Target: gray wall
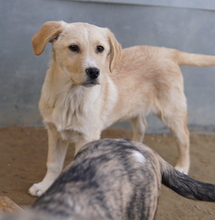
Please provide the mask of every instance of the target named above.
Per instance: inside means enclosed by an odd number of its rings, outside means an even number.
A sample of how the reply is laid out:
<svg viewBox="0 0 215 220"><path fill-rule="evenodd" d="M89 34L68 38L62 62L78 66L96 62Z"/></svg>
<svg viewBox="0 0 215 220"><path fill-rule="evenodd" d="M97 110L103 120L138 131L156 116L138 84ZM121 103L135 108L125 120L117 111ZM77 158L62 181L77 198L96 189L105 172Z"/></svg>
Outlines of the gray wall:
<svg viewBox="0 0 215 220"><path fill-rule="evenodd" d="M38 102L42 85L51 51L51 45L48 45L44 53L38 57L34 56L30 40L44 22L51 20L63 20L67 22L86 22L101 26L110 28L115 34L119 42L125 47L142 44L146 45L163 46L177 49L188 52L215 55L215 11L211 10L204 10L185 8L136 5L91 3L57 0L17 0L15 1L1 1L0 6L0 102L0 126L20 125L27 126L35 126L42 125L42 120L38 110ZM188 102L188 112L189 126L193 129L197 129L201 132L215 132L215 67L210 67L204 68L187 66L182 68L185 84L185 91ZM149 126L147 132L161 132L165 131L163 124L153 116L148 116L148 122ZM128 125L124 123L114 127L122 126L129 129Z"/></svg>

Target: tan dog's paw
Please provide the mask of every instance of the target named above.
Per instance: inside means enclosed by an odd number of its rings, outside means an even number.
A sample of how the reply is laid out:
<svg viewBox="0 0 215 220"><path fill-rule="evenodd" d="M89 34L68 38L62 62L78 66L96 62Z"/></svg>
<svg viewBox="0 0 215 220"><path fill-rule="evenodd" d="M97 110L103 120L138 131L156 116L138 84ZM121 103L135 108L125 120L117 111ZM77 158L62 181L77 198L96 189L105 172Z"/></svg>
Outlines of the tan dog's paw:
<svg viewBox="0 0 215 220"><path fill-rule="evenodd" d="M31 186L28 191L28 192L30 195L39 197L40 196L48 189L49 185L47 186L41 182L40 183L36 183Z"/></svg>
<svg viewBox="0 0 215 220"><path fill-rule="evenodd" d="M175 168L175 169L184 174L188 175L189 169L189 167L180 167L176 165Z"/></svg>

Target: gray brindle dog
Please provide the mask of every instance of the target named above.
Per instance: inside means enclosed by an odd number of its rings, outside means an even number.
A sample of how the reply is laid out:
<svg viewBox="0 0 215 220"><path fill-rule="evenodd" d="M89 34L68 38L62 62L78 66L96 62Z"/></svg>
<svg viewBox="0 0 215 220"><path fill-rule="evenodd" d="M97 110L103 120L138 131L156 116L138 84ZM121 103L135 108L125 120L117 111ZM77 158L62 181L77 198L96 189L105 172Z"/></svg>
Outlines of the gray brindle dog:
<svg viewBox="0 0 215 220"><path fill-rule="evenodd" d="M65 170L44 194L36 200L31 209L31 212L26 214L28 216L24 218L23 216L19 219L44 220L50 219L73 220L150 220L155 218L162 183L180 195L193 200L211 201L215 202L215 185L199 182L178 171L165 161L153 150L141 143L133 142L123 139L103 139L86 144L75 157L73 162ZM10 218L6 216L6 220Z"/></svg>

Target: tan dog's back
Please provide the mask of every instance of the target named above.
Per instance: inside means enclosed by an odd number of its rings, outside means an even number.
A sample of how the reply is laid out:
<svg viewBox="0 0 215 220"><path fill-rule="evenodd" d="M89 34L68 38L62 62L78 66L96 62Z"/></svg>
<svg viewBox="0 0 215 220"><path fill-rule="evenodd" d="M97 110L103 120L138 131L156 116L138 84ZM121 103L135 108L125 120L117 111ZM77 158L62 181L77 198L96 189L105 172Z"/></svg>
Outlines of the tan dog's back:
<svg viewBox="0 0 215 220"><path fill-rule="evenodd" d="M179 65L184 65L207 66L215 65L215 57L211 56L196 54L192 54L179 51L175 49L171 49L162 47L142 46L136 46L124 49L123 50L121 62L116 67L111 75L112 79L118 87L119 97L118 105L116 105L114 113L118 113L122 116L122 120L126 118L122 115L123 110L127 111L126 115L135 115L134 109L138 110L144 106L145 110L145 114L152 111L160 117L165 106L168 105L169 100L174 101L176 99L179 105L185 102L185 98L182 94L184 89L183 86L183 78L180 70ZM121 118L117 114L116 118Z"/></svg>

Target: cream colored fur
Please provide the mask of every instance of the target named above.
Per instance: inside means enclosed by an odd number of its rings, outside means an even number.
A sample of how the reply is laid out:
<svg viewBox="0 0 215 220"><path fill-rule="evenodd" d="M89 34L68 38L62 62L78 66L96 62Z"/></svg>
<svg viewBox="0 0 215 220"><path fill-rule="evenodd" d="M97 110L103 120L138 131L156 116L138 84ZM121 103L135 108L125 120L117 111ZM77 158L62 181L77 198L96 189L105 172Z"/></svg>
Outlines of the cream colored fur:
<svg viewBox="0 0 215 220"><path fill-rule="evenodd" d="M145 116L151 112L157 115L173 133L176 137L178 144L178 159L176 167L180 172L188 173L190 164L189 155L189 132L187 128L187 110L186 99L183 90L183 80L179 65L189 65L206 66L215 65L215 58L211 56L189 54L172 49L144 46L136 46L122 50L120 45L117 41L112 33L106 28L100 28L96 26L84 23L74 23L68 24L62 21L58 22L46 22L32 39L33 48L36 55L41 55L48 41L52 43L53 51L51 62L43 86L39 105L41 113L48 131L49 146L48 150L47 169L47 173L42 182L33 185L29 190L31 195L39 196L48 188L61 172L68 144L71 142L75 143L75 153L86 143L100 138L101 131L117 121L130 119L133 129L133 141L138 141L142 143L146 126ZM87 80L86 69L92 67L100 69L100 74L95 84L90 84L86 85ZM79 47L79 52L74 52L69 49L70 45L75 45ZM98 52L96 46L103 46L104 52Z"/></svg>

